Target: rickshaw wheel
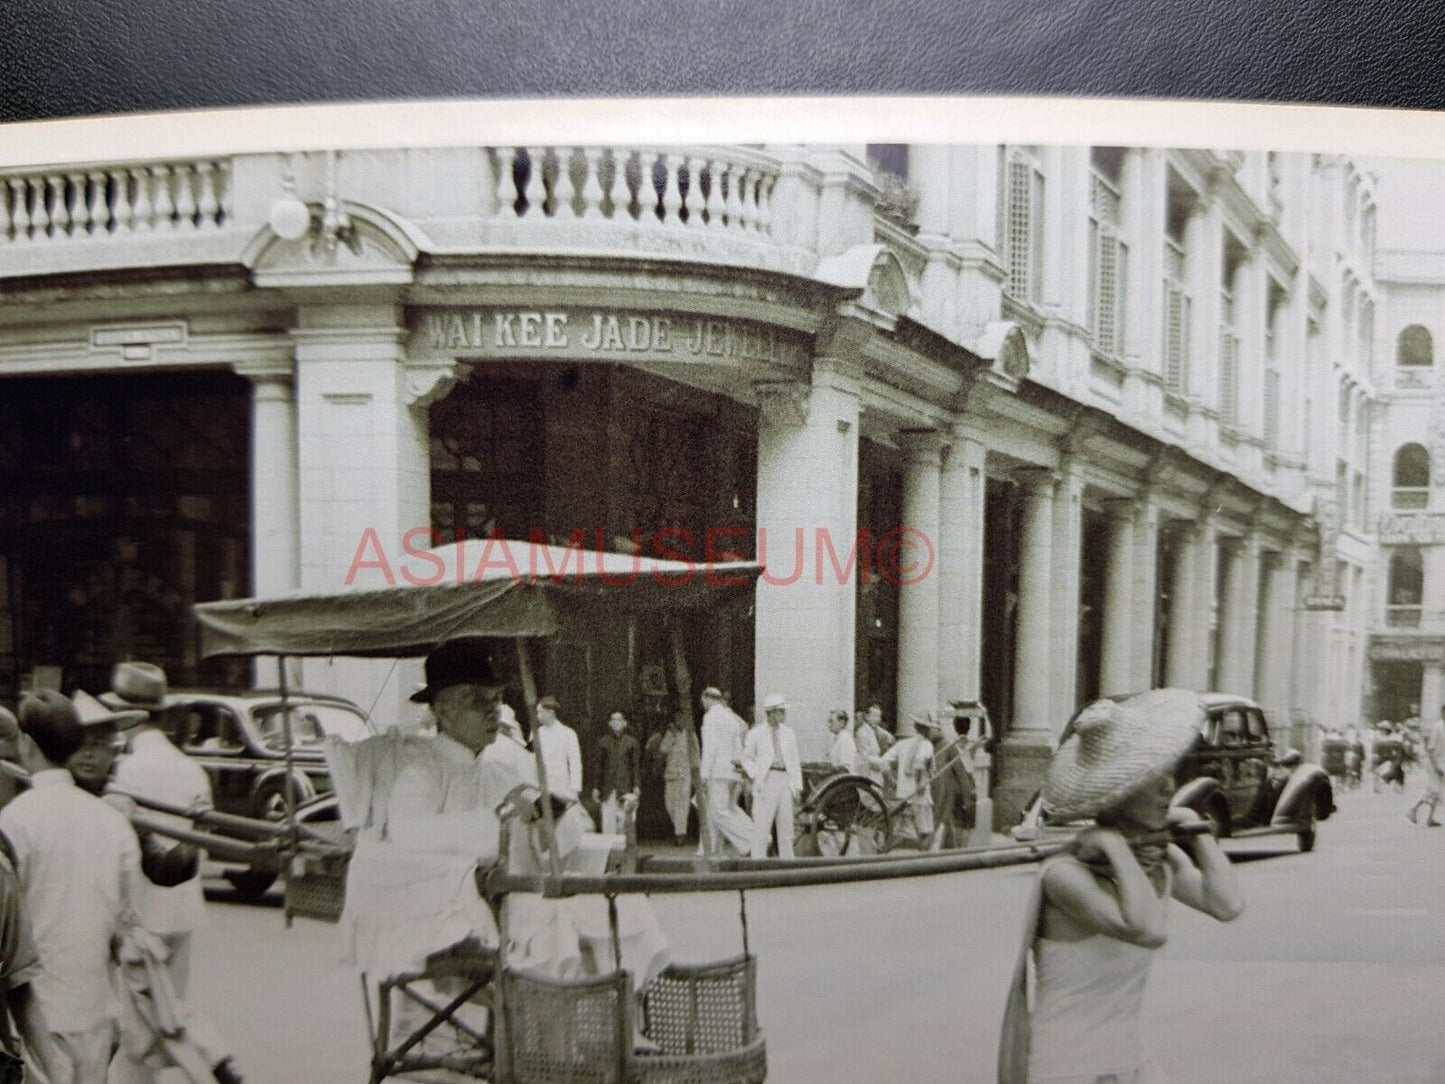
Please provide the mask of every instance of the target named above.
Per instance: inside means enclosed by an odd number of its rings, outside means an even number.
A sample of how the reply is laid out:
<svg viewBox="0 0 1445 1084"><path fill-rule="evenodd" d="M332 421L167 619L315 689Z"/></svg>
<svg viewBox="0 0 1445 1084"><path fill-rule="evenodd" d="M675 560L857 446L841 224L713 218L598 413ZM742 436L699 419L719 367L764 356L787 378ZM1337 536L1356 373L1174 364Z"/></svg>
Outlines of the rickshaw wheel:
<svg viewBox="0 0 1445 1084"><path fill-rule="evenodd" d="M813 803L816 811L811 832L811 852L825 857L885 853L891 845L891 821L881 792L870 781L853 778L843 778L826 785Z"/></svg>

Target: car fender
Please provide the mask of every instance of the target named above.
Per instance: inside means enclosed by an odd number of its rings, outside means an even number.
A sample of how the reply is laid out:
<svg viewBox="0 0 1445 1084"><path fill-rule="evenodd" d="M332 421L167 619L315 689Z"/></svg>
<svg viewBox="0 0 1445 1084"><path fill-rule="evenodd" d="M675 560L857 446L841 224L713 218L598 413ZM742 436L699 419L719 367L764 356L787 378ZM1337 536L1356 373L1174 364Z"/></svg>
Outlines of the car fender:
<svg viewBox="0 0 1445 1084"><path fill-rule="evenodd" d="M296 814L297 821L301 824L339 820L339 800L333 792L319 795L299 805Z"/></svg>
<svg viewBox="0 0 1445 1084"><path fill-rule="evenodd" d="M292 767L291 774L293 785L296 789L298 806L315 798L317 791L314 783L301 767ZM280 785L288 773L285 767L279 766L262 772L253 783L250 796L254 800L266 786Z"/></svg>
<svg viewBox="0 0 1445 1084"><path fill-rule="evenodd" d="M1271 819L1272 827L1292 824L1298 819L1305 802L1313 800L1314 789L1318 786L1323 786L1329 801L1331 813L1334 809L1332 790L1328 775L1319 765L1307 764L1300 766L1293 772L1282 790Z"/></svg>
<svg viewBox="0 0 1445 1084"><path fill-rule="evenodd" d="M1209 776L1201 776L1190 781L1178 790L1170 802L1170 808L1185 808L1201 810L1217 795L1222 795L1222 789L1218 780Z"/></svg>

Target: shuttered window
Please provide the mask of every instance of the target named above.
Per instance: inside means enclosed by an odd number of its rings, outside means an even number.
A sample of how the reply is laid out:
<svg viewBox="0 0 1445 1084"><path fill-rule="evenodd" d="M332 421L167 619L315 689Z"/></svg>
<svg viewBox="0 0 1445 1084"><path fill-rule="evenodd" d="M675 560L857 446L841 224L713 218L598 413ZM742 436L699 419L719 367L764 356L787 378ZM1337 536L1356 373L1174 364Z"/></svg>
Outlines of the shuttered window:
<svg viewBox="0 0 1445 1084"><path fill-rule="evenodd" d="M1041 302L1044 175L1032 158L1016 154L1008 159L1004 223L1005 229L1004 242L1008 292L1016 299L1033 304Z"/></svg>
<svg viewBox="0 0 1445 1084"><path fill-rule="evenodd" d="M1230 425L1237 424L1239 416L1238 402L1239 384L1239 339L1234 326L1232 296L1225 291L1221 298L1221 310L1223 317L1220 325L1219 348L1219 412L1221 421Z"/></svg>
<svg viewBox="0 0 1445 1084"><path fill-rule="evenodd" d="M1114 358L1123 354L1128 263L1127 246L1120 234L1121 202L1120 192L1105 178L1096 173L1091 175L1089 328L1095 351Z"/></svg>
<svg viewBox="0 0 1445 1084"><path fill-rule="evenodd" d="M1190 311L1190 299L1184 284L1184 255L1182 247L1172 240L1165 240L1165 274L1163 288L1163 303L1164 321L1162 351L1165 387L1171 393L1182 396L1188 393L1188 373L1187 358Z"/></svg>

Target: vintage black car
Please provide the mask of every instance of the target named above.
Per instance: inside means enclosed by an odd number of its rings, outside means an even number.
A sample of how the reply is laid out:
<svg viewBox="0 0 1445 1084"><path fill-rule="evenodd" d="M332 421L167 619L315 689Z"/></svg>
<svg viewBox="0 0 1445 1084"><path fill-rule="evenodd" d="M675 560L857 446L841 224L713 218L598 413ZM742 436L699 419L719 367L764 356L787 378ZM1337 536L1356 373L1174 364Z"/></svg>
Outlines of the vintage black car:
<svg viewBox="0 0 1445 1084"><path fill-rule="evenodd" d="M1191 809L1208 821L1216 837L1294 834L1302 851L1312 850L1316 841L1316 825L1334 812L1333 789L1328 775L1320 766L1304 762L1298 751L1289 750L1277 757L1262 710L1253 700L1232 694L1202 693L1199 698L1206 716L1198 739L1176 769L1177 790L1171 805ZM1040 798L1035 795L1013 837L1024 841L1048 834L1042 825L1043 812ZM1072 719L1060 738L1061 744L1071 733Z"/></svg>
<svg viewBox="0 0 1445 1084"><path fill-rule="evenodd" d="M1173 804L1193 809L1209 820L1216 835L1223 836L1293 832L1303 852L1314 848L1317 824L1335 812L1332 784L1322 767L1304 762L1298 753L1290 749L1277 759L1262 709L1250 699L1226 694L1209 693L1200 695L1207 716L1200 738L1181 764L1175 779L1181 785Z"/></svg>

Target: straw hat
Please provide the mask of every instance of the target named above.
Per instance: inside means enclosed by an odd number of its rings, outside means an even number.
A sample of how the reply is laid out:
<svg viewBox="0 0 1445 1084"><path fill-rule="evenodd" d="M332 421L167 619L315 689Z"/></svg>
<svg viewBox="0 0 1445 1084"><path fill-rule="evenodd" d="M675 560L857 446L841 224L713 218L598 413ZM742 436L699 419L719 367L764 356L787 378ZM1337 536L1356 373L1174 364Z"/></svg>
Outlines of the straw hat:
<svg viewBox="0 0 1445 1084"><path fill-rule="evenodd" d="M1092 817L1174 769L1199 735L1206 715L1196 693L1181 689L1159 689L1116 701L1104 699L1087 706L1074 720L1071 731L1054 755L1042 790L1043 804L1055 821Z"/></svg>
<svg viewBox="0 0 1445 1084"><path fill-rule="evenodd" d="M142 709L112 710L101 701L82 690L77 690L72 698L81 726L89 726L106 724L113 725L120 731L151 720L149 711Z"/></svg>
<svg viewBox="0 0 1445 1084"><path fill-rule="evenodd" d="M153 664L141 662L120 662L114 668L111 681L111 690L100 695L99 699L106 707L119 711L139 710L158 711L164 708L164 700L167 693L167 679L163 669Z"/></svg>

